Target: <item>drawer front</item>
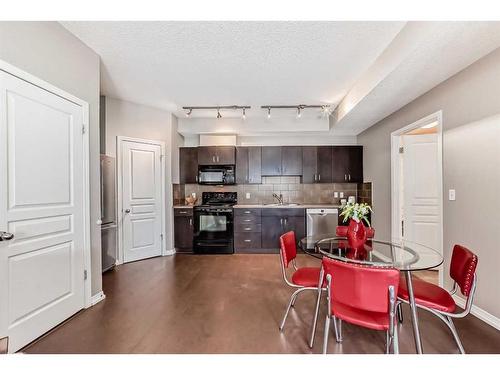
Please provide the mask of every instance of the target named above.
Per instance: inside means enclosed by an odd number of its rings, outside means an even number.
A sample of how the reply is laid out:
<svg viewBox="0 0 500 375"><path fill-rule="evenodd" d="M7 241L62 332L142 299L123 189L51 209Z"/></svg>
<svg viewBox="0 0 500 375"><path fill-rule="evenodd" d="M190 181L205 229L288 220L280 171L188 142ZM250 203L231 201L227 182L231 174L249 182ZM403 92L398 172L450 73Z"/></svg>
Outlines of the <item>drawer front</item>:
<svg viewBox="0 0 500 375"><path fill-rule="evenodd" d="M257 232L261 233L261 224L239 224L237 223L236 222L234 231L240 233L244 233L249 232L247 233Z"/></svg>
<svg viewBox="0 0 500 375"><path fill-rule="evenodd" d="M174 208L174 216L193 216L193 209L191 208Z"/></svg>
<svg viewBox="0 0 500 375"><path fill-rule="evenodd" d="M243 225L256 224L261 224L261 216L245 215L243 216L235 216L234 221L235 221L235 225L239 225L239 224Z"/></svg>
<svg viewBox="0 0 500 375"><path fill-rule="evenodd" d="M235 249L261 249L261 233L235 233L234 240L234 245Z"/></svg>
<svg viewBox="0 0 500 375"><path fill-rule="evenodd" d="M297 216L304 216L305 214L305 209L303 208L267 208L262 210L262 216L276 216L280 217Z"/></svg>
<svg viewBox="0 0 500 375"><path fill-rule="evenodd" d="M261 209L259 208L235 208L234 211L235 216L260 216L261 214Z"/></svg>

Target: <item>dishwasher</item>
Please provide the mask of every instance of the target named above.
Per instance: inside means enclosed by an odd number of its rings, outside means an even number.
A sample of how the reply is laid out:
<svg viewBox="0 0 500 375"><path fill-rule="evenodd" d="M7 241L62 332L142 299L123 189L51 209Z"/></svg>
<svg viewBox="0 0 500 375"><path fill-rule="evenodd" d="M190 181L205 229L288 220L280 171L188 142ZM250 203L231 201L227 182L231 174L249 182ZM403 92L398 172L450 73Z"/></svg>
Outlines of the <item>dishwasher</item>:
<svg viewBox="0 0 500 375"><path fill-rule="evenodd" d="M307 220L306 224L307 238L308 236L307 245L307 249L313 249L316 242L323 238L336 236L336 230L338 223L338 208L311 208L306 210L306 214Z"/></svg>

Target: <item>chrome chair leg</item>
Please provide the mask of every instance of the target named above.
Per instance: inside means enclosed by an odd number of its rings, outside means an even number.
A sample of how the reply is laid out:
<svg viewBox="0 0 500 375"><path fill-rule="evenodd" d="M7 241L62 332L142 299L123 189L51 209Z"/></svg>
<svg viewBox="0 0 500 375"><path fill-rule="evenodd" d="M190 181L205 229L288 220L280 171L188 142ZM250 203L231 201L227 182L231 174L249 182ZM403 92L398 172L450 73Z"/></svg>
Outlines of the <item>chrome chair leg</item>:
<svg viewBox="0 0 500 375"><path fill-rule="evenodd" d="M394 329L393 338L393 353L395 354L399 354L399 340L398 325L395 325Z"/></svg>
<svg viewBox="0 0 500 375"><path fill-rule="evenodd" d="M330 321L331 318L327 315L325 321L324 333L323 346L323 354L326 354L327 352L328 337L329 333Z"/></svg>
<svg viewBox="0 0 500 375"><path fill-rule="evenodd" d="M296 295L292 298L291 308L292 307L294 307L298 294Z"/></svg>
<svg viewBox="0 0 500 375"><path fill-rule="evenodd" d="M386 354L390 354L391 339L390 336L389 330L386 330L386 348L385 352Z"/></svg>
<svg viewBox="0 0 500 375"><path fill-rule="evenodd" d="M289 311L292 305L292 303L298 294L307 289L297 289L292 295L290 299L290 301L288 305L284 316L280 325L279 330L282 331L284 327Z"/></svg>
<svg viewBox="0 0 500 375"><path fill-rule="evenodd" d="M322 289L318 287L318 292L315 309L312 326L311 335L309 343L309 347L312 348L314 344L315 335L317 324L318 317L319 313L319 309Z"/></svg>
<svg viewBox="0 0 500 375"><path fill-rule="evenodd" d="M448 325L451 331L459 349L461 354L465 354L465 351L462 344L455 326L451 317L447 316L446 318L448 322Z"/></svg>
<svg viewBox="0 0 500 375"><path fill-rule="evenodd" d="M400 324L404 323L403 322L404 316L403 318L402 304L400 301L397 305L397 317Z"/></svg>
<svg viewBox="0 0 500 375"><path fill-rule="evenodd" d="M336 330L338 330L338 342L342 342L343 341L342 330L342 320L340 319L338 319L338 323L336 325Z"/></svg>

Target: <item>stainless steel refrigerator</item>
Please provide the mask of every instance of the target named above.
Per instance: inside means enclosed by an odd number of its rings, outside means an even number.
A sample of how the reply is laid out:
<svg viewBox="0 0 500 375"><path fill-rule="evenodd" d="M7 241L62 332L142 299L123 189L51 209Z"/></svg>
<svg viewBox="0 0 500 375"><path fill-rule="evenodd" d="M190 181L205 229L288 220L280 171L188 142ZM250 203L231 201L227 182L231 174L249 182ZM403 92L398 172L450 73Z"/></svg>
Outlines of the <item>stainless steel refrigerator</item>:
<svg viewBox="0 0 500 375"><path fill-rule="evenodd" d="M100 159L101 167L101 234L102 256L102 272L112 269L115 265L117 256L117 242L116 197L116 165L115 158L105 155L101 155Z"/></svg>

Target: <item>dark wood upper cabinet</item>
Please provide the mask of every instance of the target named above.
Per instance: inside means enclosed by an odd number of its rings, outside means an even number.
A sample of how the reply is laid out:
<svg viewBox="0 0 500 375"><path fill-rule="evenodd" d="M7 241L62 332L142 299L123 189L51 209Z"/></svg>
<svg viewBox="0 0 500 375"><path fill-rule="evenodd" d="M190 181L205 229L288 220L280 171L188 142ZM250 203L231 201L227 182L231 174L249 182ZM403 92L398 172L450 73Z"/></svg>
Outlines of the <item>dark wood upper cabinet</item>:
<svg viewBox="0 0 500 375"><path fill-rule="evenodd" d="M181 147L179 150L179 165L180 183L183 184L197 183L198 165L198 147Z"/></svg>
<svg viewBox="0 0 500 375"><path fill-rule="evenodd" d="M198 149L198 165L218 165L235 164L235 146L199 146Z"/></svg>
<svg viewBox="0 0 500 375"><path fill-rule="evenodd" d="M317 178L316 182L321 183L329 183L333 182L332 175L333 151L333 146L317 146Z"/></svg>
<svg viewBox="0 0 500 375"><path fill-rule="evenodd" d="M302 148L302 165L303 169L302 176L302 183L308 184L311 183L315 183L317 178L317 146L306 146Z"/></svg>
<svg viewBox="0 0 500 375"><path fill-rule="evenodd" d="M261 147L236 147L236 184L259 184L262 182L261 173Z"/></svg>
<svg viewBox="0 0 500 375"><path fill-rule="evenodd" d="M299 146L282 146L281 149L281 156L282 162L281 175L288 176L298 176L302 175L303 171L302 158L302 148Z"/></svg>
<svg viewBox="0 0 500 375"><path fill-rule="evenodd" d="M349 182L354 183L363 182L363 146L333 146L333 159L332 178L333 182Z"/></svg>
<svg viewBox="0 0 500 375"><path fill-rule="evenodd" d="M278 146L269 146L267 147L262 147L262 176L280 176L282 173L282 147Z"/></svg>

